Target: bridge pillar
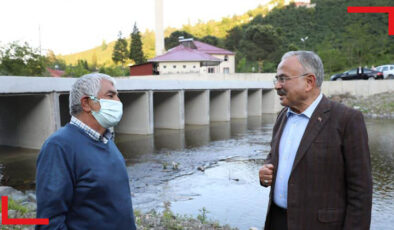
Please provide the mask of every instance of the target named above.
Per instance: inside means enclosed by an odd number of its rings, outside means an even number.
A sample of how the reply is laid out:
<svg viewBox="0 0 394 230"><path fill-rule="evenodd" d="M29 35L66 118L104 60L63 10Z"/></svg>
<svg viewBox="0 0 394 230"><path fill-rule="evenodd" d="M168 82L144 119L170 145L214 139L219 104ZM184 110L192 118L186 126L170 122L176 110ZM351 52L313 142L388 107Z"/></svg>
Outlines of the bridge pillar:
<svg viewBox="0 0 394 230"><path fill-rule="evenodd" d="M261 116L262 112L262 91L261 89L257 89L255 90L248 90L248 116Z"/></svg>
<svg viewBox="0 0 394 230"><path fill-rule="evenodd" d="M150 90L145 92L134 92L120 93L119 96L123 104L123 115L122 119L119 124L115 127L115 131L119 133L126 134L153 134L153 94Z"/></svg>
<svg viewBox="0 0 394 230"><path fill-rule="evenodd" d="M60 121L58 95L57 93L49 93L51 94L10 95L0 96L0 145L12 146L36 149L40 149L45 140L55 131L60 127Z"/></svg>
<svg viewBox="0 0 394 230"><path fill-rule="evenodd" d="M277 96L276 90L273 89L269 90L263 90L262 96L262 112L263 114L276 113L280 112L280 110L284 107L280 105L280 102L278 94Z"/></svg>
<svg viewBox="0 0 394 230"><path fill-rule="evenodd" d="M208 89L203 91L188 91L184 92L185 108L185 124L194 125L208 125L210 121L209 118L209 93Z"/></svg>
<svg viewBox="0 0 394 230"><path fill-rule="evenodd" d="M247 113L247 103L248 95L247 90L232 90L231 93L231 118L247 118L248 114Z"/></svg>
<svg viewBox="0 0 394 230"><path fill-rule="evenodd" d="M230 105L231 107L230 100L230 90L211 90L210 93L210 108L209 106L210 112L210 120L211 122L220 121L230 121Z"/></svg>
<svg viewBox="0 0 394 230"><path fill-rule="evenodd" d="M184 91L178 91L176 92L154 92L153 96L154 124L154 128L165 129L184 129Z"/></svg>

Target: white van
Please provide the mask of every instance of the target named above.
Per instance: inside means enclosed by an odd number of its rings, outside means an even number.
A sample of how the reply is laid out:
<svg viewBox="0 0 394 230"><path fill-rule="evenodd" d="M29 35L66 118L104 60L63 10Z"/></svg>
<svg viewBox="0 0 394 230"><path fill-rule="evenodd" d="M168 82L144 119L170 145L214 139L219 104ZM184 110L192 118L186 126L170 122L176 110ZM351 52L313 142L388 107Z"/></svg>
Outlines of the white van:
<svg viewBox="0 0 394 230"><path fill-rule="evenodd" d="M376 67L376 70L382 72L383 72L384 79L394 79L394 65L384 65Z"/></svg>

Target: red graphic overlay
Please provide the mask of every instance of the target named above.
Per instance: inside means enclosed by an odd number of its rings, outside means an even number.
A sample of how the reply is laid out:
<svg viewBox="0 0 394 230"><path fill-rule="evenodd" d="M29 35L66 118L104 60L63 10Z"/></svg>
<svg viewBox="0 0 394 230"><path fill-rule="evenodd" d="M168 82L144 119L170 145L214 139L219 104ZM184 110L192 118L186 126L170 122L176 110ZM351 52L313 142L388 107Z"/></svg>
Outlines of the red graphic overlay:
<svg viewBox="0 0 394 230"><path fill-rule="evenodd" d="M388 13L388 19L389 35L394 35L394 7L347 7L348 13Z"/></svg>
<svg viewBox="0 0 394 230"><path fill-rule="evenodd" d="M1 207L2 215L2 224L5 225L48 225L49 223L49 219L41 219L31 218L19 219L17 218L13 219L9 219L8 216L8 197L6 196L2 196L2 209Z"/></svg>

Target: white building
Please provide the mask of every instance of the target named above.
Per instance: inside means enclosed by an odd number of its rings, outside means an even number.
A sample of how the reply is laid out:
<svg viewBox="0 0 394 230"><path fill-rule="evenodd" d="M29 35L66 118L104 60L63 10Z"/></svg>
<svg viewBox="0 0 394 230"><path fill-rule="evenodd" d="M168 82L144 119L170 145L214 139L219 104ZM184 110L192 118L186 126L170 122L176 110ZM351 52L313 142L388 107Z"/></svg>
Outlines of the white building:
<svg viewBox="0 0 394 230"><path fill-rule="evenodd" d="M235 53L230 51L207 44L199 41L195 41L192 39L186 39L180 38L180 45L179 45L171 49L163 55L158 56L148 61L155 64L155 72L162 74L191 73L235 73Z"/></svg>

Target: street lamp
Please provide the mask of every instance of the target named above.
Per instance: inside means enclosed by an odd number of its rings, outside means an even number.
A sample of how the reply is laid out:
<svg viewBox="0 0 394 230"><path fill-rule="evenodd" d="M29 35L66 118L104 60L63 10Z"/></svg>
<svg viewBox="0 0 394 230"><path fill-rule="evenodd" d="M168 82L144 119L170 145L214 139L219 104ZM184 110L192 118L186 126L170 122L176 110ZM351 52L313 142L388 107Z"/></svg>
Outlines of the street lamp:
<svg viewBox="0 0 394 230"><path fill-rule="evenodd" d="M303 44L304 48L305 51L305 44L308 39L308 36L307 36L305 37L304 37L300 39Z"/></svg>

